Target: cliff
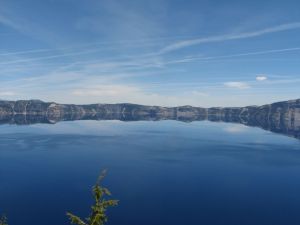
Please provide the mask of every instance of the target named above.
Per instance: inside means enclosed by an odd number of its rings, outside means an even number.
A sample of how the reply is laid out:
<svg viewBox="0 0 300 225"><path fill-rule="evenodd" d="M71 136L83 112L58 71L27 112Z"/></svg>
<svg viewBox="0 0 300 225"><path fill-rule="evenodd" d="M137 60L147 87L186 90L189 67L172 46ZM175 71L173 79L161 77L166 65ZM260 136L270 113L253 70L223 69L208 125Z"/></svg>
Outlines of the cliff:
<svg viewBox="0 0 300 225"><path fill-rule="evenodd" d="M218 121L240 123L250 126L257 126L274 132L283 133L300 138L300 99L296 100L286 101L260 106L236 107L225 107L205 108L188 106L174 107L170 107L148 106L132 104L100 104L82 105L60 104L52 102L43 102L38 100L6 101L0 101L0 123L30 124L33 123L55 123L60 121L73 120L119 120L126 121L149 120L165 120L196 121L203 120Z"/></svg>

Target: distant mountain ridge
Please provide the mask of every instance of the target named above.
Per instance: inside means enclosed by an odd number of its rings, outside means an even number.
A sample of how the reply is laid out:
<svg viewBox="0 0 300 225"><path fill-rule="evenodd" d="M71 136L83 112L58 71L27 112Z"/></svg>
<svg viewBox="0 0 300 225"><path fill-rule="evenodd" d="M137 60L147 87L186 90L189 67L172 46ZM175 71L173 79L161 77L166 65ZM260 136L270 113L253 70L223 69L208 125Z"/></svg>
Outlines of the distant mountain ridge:
<svg viewBox="0 0 300 225"><path fill-rule="evenodd" d="M60 121L79 120L116 120L127 121L150 120L176 120L189 122L190 121L198 121L202 120L217 121L240 123L250 126L257 126L274 132L283 133L300 138L300 99L285 101L259 106L233 107L217 107L207 108L187 106L171 107L151 106L123 103L125 104L94 104L86 105L60 104L53 102L45 102L38 100L2 101L0 101L0 123L20 124L43 123L56 123Z"/></svg>
<svg viewBox="0 0 300 225"><path fill-rule="evenodd" d="M274 108L299 107L300 99L285 101L259 106L233 107L213 107L207 108L201 107L185 106L171 107L151 106L135 104L128 103L112 104L89 104L85 105L65 104L60 104L53 102L44 102L40 100L26 100L10 101L0 100L0 114L39 114L64 112L67 113L102 113L105 111L111 113L127 113L140 112L149 113L154 112L158 113L167 112L184 112L203 113L204 111L213 113L220 110L225 112L229 110L252 109Z"/></svg>

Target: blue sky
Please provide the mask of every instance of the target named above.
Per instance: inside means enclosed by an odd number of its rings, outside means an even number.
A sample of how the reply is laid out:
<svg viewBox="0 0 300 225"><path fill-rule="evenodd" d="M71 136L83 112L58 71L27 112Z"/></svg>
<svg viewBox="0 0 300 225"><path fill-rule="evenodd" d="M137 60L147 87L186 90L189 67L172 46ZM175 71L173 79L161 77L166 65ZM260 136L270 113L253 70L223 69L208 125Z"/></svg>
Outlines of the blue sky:
<svg viewBox="0 0 300 225"><path fill-rule="evenodd" d="M141 104L174 106L179 105L212 106L234 106L257 105L300 97L300 1L281 1L254 1L172 0L44 0L0 0L0 99L40 99L46 101L83 104L94 103L113 103L128 102Z"/></svg>

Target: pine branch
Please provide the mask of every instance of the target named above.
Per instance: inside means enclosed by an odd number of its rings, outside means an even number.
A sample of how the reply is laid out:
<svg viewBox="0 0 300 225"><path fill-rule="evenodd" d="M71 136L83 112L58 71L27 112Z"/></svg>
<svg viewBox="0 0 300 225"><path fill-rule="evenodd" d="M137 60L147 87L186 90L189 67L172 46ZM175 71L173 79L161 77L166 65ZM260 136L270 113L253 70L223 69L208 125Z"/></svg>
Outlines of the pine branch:
<svg viewBox="0 0 300 225"><path fill-rule="evenodd" d="M0 219L0 225L8 225L7 218L7 217L3 215Z"/></svg>
<svg viewBox="0 0 300 225"><path fill-rule="evenodd" d="M106 201L105 196L111 196L111 192L106 188L101 186L101 183L105 177L107 171L105 170L104 170L99 177L97 181L95 186L93 188L93 194L95 203L91 207L92 211L90 215L86 220L87 222L82 221L80 218L70 213L67 213L67 215L70 219L72 224L81 225L104 225L107 221L108 219L106 213L107 208L112 207L118 205L119 200L107 200Z"/></svg>

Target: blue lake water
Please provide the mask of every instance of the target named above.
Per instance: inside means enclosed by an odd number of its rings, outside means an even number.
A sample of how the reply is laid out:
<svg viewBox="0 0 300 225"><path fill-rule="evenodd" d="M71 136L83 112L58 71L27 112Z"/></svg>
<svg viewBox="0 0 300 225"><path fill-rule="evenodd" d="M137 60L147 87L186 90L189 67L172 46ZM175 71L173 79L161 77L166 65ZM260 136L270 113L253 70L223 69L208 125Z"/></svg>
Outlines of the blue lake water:
<svg viewBox="0 0 300 225"><path fill-rule="evenodd" d="M69 224L65 214L67 210L85 218L88 214L92 201L91 188L102 169L107 168L108 174L104 183L112 192L114 197L120 200L120 205L109 210L109 225L263 225L289 225L300 224L300 140L263 130L259 128L247 127L241 124L219 123L204 121L187 123L175 121L146 122L94 121L74 121L58 123L54 125L42 124L25 126L9 125L0 125L0 213L4 211L9 218L10 225L62 225Z"/></svg>

